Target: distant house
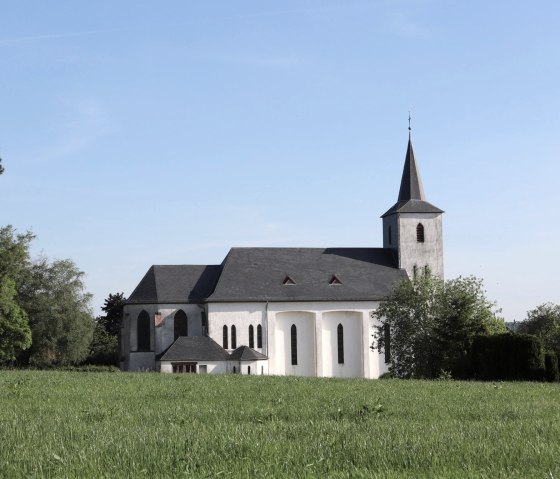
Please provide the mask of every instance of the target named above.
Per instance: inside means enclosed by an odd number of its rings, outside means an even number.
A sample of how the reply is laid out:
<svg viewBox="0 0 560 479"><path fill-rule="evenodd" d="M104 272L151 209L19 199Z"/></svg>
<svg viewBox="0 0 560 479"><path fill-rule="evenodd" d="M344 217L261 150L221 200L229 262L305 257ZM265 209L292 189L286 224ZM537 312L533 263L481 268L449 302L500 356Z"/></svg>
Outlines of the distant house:
<svg viewBox="0 0 560 479"><path fill-rule="evenodd" d="M410 138L409 139L398 200L382 217L383 248L232 248L220 265L153 265L127 300L121 332L121 368L128 371L151 370L181 373L227 373L376 378L389 369L384 356L370 348L375 324L370 313L376 309L395 283L426 270L443 277L442 211L426 201Z"/></svg>

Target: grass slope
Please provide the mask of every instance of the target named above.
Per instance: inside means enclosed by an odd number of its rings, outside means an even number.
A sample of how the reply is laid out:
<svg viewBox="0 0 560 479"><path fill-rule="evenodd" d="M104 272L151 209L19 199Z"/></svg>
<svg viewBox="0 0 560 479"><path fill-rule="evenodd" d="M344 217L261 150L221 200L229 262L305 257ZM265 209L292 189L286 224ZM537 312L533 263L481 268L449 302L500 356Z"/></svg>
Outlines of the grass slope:
<svg viewBox="0 0 560 479"><path fill-rule="evenodd" d="M560 385L533 383L492 383L344 380L233 376L217 376L21 371L0 371L0 476L7 478L50 477L86 478L123 477L391 477L560 478Z"/></svg>

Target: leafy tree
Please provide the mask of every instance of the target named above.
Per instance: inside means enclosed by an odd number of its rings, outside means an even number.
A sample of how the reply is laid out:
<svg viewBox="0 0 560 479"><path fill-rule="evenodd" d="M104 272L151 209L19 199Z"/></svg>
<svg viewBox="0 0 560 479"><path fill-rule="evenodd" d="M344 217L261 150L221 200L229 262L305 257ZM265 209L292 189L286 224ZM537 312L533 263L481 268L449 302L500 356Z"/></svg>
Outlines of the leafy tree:
<svg viewBox="0 0 560 479"><path fill-rule="evenodd" d="M92 296L84 291L83 274L71 260L59 260L49 263L46 258L42 258L31 266L28 280L21 290L20 295L23 307L28 314L32 335L32 346L23 357L29 364L42 365L62 365L79 363L88 355L94 327L93 317L89 304Z"/></svg>
<svg viewBox="0 0 560 479"><path fill-rule="evenodd" d="M15 281L16 290L19 290L20 286L25 283L29 273L31 263L29 249L31 241L36 237L30 232L21 234L17 234L15 229L10 225L0 228L0 278L9 278Z"/></svg>
<svg viewBox="0 0 560 479"><path fill-rule="evenodd" d="M92 342L90 348L90 353L86 361L91 364L118 365L119 351L119 333L124 304L126 300L123 293L109 294L102 308L106 315L97 317Z"/></svg>
<svg viewBox="0 0 560 479"><path fill-rule="evenodd" d="M546 350L554 351L560 358L560 305L556 305L552 303L545 303L528 312L526 320L520 323L518 330L520 333L531 334L540 338Z"/></svg>
<svg viewBox="0 0 560 479"><path fill-rule="evenodd" d="M4 168L1 163L2 163L2 159L0 157L0 175L4 173Z"/></svg>
<svg viewBox="0 0 560 479"><path fill-rule="evenodd" d="M481 280L473 277L455 279L446 282L429 274L425 274L396 284L389 296L372 315L380 321L374 336L380 351L389 346L385 333L387 326L390 330L391 372L399 377L434 378L444 371L448 371L457 376L465 374L470 346L475 336L481 333L492 333L505 331L505 324L496 316L495 305L486 299Z"/></svg>
<svg viewBox="0 0 560 479"><path fill-rule="evenodd" d="M16 353L20 350L26 350L31 344L31 334L26 313L21 309L15 300L16 292L14 281L6 277L0 279L0 362L12 361L16 359Z"/></svg>
<svg viewBox="0 0 560 479"><path fill-rule="evenodd" d="M118 336L120 329L120 325L123 313L124 304L126 300L123 293L110 294L105 301L102 309L106 314L98 318L98 324L101 324L108 333L113 336Z"/></svg>

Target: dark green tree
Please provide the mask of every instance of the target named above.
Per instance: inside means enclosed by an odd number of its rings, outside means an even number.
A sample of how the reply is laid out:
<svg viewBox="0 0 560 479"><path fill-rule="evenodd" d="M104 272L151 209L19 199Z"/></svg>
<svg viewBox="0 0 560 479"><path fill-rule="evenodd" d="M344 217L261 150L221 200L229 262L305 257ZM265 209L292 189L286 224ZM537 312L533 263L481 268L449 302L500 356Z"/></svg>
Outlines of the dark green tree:
<svg viewBox="0 0 560 479"><path fill-rule="evenodd" d="M118 365L119 349L119 337L120 325L123 313L123 309L125 301L124 293L109 294L102 308L106 315L96 317L96 323L90 348L90 353L86 361L91 364L110 365Z"/></svg>
<svg viewBox="0 0 560 479"><path fill-rule="evenodd" d="M5 277L0 279L0 363L10 362L16 360L16 353L26 349L31 345L31 334L26 313L21 309L15 300L16 292L14 280Z"/></svg>
<svg viewBox="0 0 560 479"><path fill-rule="evenodd" d="M464 374L467 366L469 349L473 339L478 334L505 331L505 325L497 316L495 305L486 299L481 280L473 277L455 279L446 282L429 274L425 274L396 284L389 296L372 315L380 321L374 336L374 343L381 352L387 345L386 327L390 329L391 372L398 377L407 378L435 378L443 372L450 372L457 376Z"/></svg>
<svg viewBox="0 0 560 479"><path fill-rule="evenodd" d="M545 303L528 312L526 320L520 323L517 332L534 335L540 338L546 350L554 351L560 359L560 306L552 303Z"/></svg>
<svg viewBox="0 0 560 479"><path fill-rule="evenodd" d="M94 322L90 306L91 295L86 292L83 280L84 275L71 260L57 260L51 263L44 257L31 265L28 281L22 286L20 293L21 304L27 313L32 333L32 345L23 357L27 363L40 366L76 364L85 359L88 354L93 334Z"/></svg>
<svg viewBox="0 0 560 479"><path fill-rule="evenodd" d="M121 293L111 294L105 299L104 305L101 309L105 312L105 315L98 318L98 324L101 324L108 334L117 337L119 333L121 320L122 318L124 305L126 300L124 293L120 292Z"/></svg>

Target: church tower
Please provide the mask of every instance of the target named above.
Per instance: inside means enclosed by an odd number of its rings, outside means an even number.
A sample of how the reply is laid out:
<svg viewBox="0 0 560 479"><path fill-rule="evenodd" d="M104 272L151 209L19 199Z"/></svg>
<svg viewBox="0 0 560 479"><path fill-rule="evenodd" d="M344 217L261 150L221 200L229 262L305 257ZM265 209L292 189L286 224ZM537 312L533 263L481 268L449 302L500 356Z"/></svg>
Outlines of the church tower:
<svg viewBox="0 0 560 479"><path fill-rule="evenodd" d="M414 153L410 133L398 199L397 203L390 208L382 217L383 223L383 247L393 249L398 262L399 268L405 269L410 279L427 270L443 279L442 210L426 201L420 176Z"/></svg>

